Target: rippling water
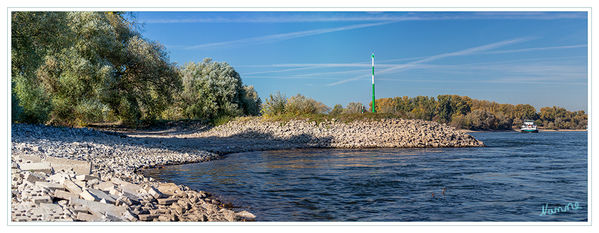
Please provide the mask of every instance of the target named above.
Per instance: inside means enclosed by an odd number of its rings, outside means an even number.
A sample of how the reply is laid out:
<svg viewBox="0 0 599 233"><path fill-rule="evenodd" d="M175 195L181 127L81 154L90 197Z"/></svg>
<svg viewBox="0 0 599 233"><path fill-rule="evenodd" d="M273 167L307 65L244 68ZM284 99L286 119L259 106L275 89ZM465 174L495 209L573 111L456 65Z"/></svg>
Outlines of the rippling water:
<svg viewBox="0 0 599 233"><path fill-rule="evenodd" d="M587 132L544 132L536 134L524 134L513 132L471 133L488 146L483 148L405 149L365 149L359 150L327 149L290 150L231 154L224 159L196 164L172 166L159 170L148 170L147 174L157 179L187 185L195 189L208 191L232 203L257 215L257 221L587 221ZM547 205L551 208L571 203L578 202L582 208L552 215L541 216L542 206Z"/></svg>

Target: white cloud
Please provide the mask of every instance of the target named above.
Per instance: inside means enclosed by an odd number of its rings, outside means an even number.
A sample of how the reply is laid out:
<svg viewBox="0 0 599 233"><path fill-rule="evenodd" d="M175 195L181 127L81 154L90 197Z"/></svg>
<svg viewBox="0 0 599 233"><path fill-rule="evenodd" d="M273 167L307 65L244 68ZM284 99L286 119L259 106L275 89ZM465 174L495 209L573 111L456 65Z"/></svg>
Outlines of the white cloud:
<svg viewBox="0 0 599 233"><path fill-rule="evenodd" d="M286 40L303 37L323 34L328 33L362 28L378 26L386 24L393 23L392 21L387 21L389 22L384 22L352 25L332 28L326 28L286 33L275 34L264 36L254 37L235 40L202 44L190 46L186 47L186 49L197 49L201 48L222 47L228 47L252 43L257 44L267 43L272 42Z"/></svg>

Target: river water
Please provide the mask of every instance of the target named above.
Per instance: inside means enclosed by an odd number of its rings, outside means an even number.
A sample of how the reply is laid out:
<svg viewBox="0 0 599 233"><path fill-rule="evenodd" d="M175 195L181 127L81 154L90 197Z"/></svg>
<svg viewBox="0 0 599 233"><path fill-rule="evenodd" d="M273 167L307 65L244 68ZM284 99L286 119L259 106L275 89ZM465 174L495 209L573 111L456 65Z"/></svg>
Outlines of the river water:
<svg viewBox="0 0 599 233"><path fill-rule="evenodd" d="M483 148L401 149L310 149L239 153L227 155L224 159L195 164L170 166L163 169L147 170L146 174L163 181L187 185L194 189L208 191L240 208L254 213L259 221L507 221L587 221L588 200L587 191L587 132L543 132L536 134L525 134L513 132L470 133L488 146ZM577 202L580 206L574 210L570 204L568 211L542 215L543 205L551 209Z"/></svg>

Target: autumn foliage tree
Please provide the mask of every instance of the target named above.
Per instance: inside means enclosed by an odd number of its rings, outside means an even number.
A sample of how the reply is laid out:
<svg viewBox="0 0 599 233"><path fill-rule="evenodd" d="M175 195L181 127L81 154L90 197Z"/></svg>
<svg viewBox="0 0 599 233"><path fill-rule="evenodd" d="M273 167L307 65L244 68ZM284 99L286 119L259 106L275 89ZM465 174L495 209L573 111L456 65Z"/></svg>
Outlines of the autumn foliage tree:
<svg viewBox="0 0 599 233"><path fill-rule="evenodd" d="M450 95L439 95L437 98L424 96L410 97L405 96L401 97L387 98L376 99L376 104L377 112L382 113L390 113L402 118L430 120L449 124L457 128L472 129L511 129L512 127L521 125L524 120L537 120L539 125L552 128L579 128L584 129L587 125L587 116L584 111L570 112L562 108L556 107L550 107L542 108L538 113L533 106L526 104L520 104L516 105L508 104L501 104L485 100L476 100L466 96Z"/></svg>

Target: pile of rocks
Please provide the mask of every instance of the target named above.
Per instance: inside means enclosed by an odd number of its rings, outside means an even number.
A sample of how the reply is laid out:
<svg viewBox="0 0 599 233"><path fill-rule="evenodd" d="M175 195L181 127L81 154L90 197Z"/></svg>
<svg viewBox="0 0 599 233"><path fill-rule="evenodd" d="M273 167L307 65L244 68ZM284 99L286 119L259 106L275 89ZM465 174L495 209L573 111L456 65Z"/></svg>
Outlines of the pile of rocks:
<svg viewBox="0 0 599 233"><path fill-rule="evenodd" d="M286 122L278 122L266 121L260 118L247 118L230 122L205 132L199 133L198 136L205 137L243 138L257 140L278 140L306 147L358 148L391 147L413 148L426 147L466 147L485 146L482 142L469 135L459 131L452 127L435 122L419 120L391 119L354 121L346 123L333 120L320 123L304 120L293 120Z"/></svg>
<svg viewBox="0 0 599 233"><path fill-rule="evenodd" d="M192 190L185 186L181 186L171 183L162 183L136 173L135 168L204 161L216 158L217 155L202 151L187 152L175 151L167 147L161 148L149 148L144 146L143 140L125 138L117 134L110 135L87 129L60 128L32 125L17 124L12 127L11 186L11 221L242 221L251 220L256 217L247 211L235 212L206 192Z"/></svg>

